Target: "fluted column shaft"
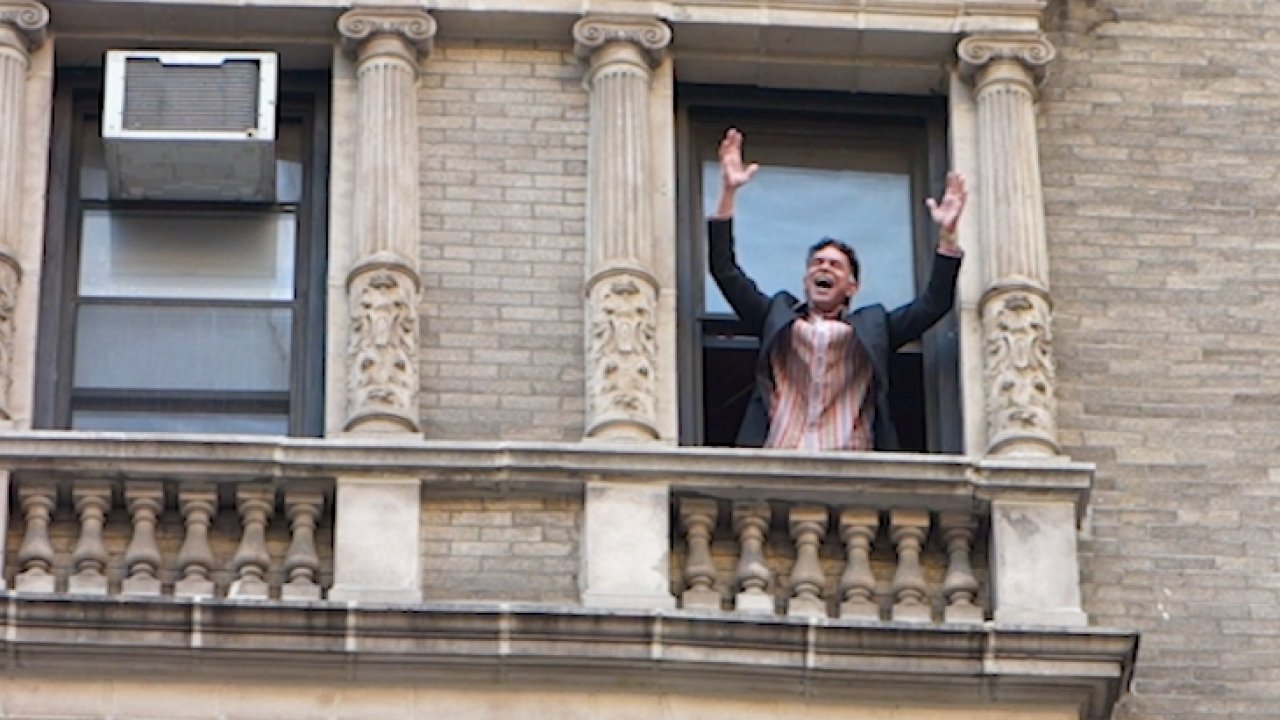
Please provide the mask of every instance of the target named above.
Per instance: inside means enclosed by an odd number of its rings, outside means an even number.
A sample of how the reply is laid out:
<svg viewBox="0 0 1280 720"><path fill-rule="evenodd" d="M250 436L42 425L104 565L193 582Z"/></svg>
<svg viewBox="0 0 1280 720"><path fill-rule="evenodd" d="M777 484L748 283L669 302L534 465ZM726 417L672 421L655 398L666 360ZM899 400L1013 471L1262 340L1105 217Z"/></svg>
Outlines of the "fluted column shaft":
<svg viewBox="0 0 1280 720"><path fill-rule="evenodd" d="M418 264L419 199L416 91L420 57L426 54L437 25L427 13L410 9L363 8L345 13L337 23L348 51L356 60L359 123L355 154L356 177L353 204L353 234L357 257L347 276L349 322L346 430L362 432L418 432L418 395L419 297L421 285Z"/></svg>
<svg viewBox="0 0 1280 720"><path fill-rule="evenodd" d="M989 271L981 306L984 336L987 403L988 451L994 454L1057 454L1056 408L1050 322L1051 300L1048 281L1048 261L1035 115L1036 87L1035 70L1053 59L1054 49L1041 37L986 37L974 36L961 41L958 52L974 82L977 108L979 175L977 201Z"/></svg>
<svg viewBox="0 0 1280 720"><path fill-rule="evenodd" d="M649 93L653 66L670 41L670 28L656 20L591 16L578 21L573 30L578 54L587 59L588 67L584 83L590 94L588 151L587 281L587 404L586 437L645 441L657 439L657 324L658 284L653 271L653 180L650 165Z"/></svg>
<svg viewBox="0 0 1280 720"><path fill-rule="evenodd" d="M13 419L10 392L15 341L15 313L19 285L22 275L18 255L23 218L21 211L21 182L25 169L21 160L25 154L25 131L26 83L31 51L43 42L44 30L49 20L49 11L44 5L34 2L0 2L0 420Z"/></svg>

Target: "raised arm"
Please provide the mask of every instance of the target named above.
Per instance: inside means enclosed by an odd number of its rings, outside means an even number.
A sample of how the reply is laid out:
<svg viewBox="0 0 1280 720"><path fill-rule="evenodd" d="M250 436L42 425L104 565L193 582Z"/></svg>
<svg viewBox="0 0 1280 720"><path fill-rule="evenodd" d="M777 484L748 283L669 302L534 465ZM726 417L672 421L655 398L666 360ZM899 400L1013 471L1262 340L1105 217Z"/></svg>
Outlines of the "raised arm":
<svg viewBox="0 0 1280 720"><path fill-rule="evenodd" d="M744 166L742 155L743 134L735 128L729 128L719 146L719 155L721 174L721 186L719 199L715 209L708 219L730 219L734 214L737 191L750 180L759 168L757 162Z"/></svg>
<svg viewBox="0 0 1280 720"><path fill-rule="evenodd" d="M721 192L714 213L708 216L709 268L713 278L728 302L742 320L755 328L763 323L768 306L768 299L737 263L733 235L733 218L737 190L748 182L758 169L758 164L744 165L742 158L742 133L735 128L729 128L720 144L719 153L721 173Z"/></svg>
<svg viewBox="0 0 1280 720"><path fill-rule="evenodd" d="M963 176L956 172L951 172L947 176L942 200L928 198L925 202L938 229L938 244L929 281L924 293L910 303L890 312L888 325L890 344L895 349L919 337L943 317L953 306L956 280L963 252L959 246L956 230L967 200L967 193Z"/></svg>

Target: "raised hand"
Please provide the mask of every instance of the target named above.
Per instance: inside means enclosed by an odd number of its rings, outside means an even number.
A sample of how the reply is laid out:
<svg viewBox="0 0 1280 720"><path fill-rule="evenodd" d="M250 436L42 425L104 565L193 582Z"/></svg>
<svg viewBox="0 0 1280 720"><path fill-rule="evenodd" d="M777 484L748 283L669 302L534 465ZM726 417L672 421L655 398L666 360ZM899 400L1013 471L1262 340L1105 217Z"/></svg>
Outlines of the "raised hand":
<svg viewBox="0 0 1280 720"><path fill-rule="evenodd" d="M719 146L719 156L722 180L722 190L735 190L748 183L759 168L758 163L753 163L744 167L742 156L743 135L737 128L728 128Z"/></svg>
<svg viewBox="0 0 1280 720"><path fill-rule="evenodd" d="M954 233L963 211L967 198L967 193L963 176L959 172L948 172L945 183L944 194L940 202L930 198L925 201L933 220L939 227L942 232L948 235Z"/></svg>

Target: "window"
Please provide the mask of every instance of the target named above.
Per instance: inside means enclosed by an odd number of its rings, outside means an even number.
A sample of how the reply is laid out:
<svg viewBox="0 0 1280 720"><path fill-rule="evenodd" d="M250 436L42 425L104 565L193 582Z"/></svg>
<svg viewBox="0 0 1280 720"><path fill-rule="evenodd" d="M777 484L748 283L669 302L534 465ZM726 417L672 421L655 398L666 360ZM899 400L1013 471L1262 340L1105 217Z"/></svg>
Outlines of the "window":
<svg viewBox="0 0 1280 720"><path fill-rule="evenodd" d="M326 122L322 78L282 76L277 130L275 196L263 202L187 202L112 199L100 131L100 90L96 79L69 74L60 77L55 112L55 149L51 176L61 182L52 188L46 250L39 355L41 369L36 420L39 426L99 430L318 435L322 432L322 389Z"/></svg>
<svg viewBox="0 0 1280 720"><path fill-rule="evenodd" d="M825 235L843 239L856 247L861 265L861 285L854 305L882 303L890 309L911 300L927 278L936 239L923 199L940 193L947 168L945 144L945 103L924 99L866 98L804 93L773 93L684 86L679 93L681 236L680 288L681 352L681 439L684 444L732 446L753 385L753 364L759 340L733 314L707 271L705 217L719 193L717 148L726 127L737 127L745 133L744 158L763 167L738 197L735 224L738 261L766 294L786 289L803 298L801 281L807 248ZM903 450L961 452L954 312L923 338L898 352L892 365L893 411Z"/></svg>

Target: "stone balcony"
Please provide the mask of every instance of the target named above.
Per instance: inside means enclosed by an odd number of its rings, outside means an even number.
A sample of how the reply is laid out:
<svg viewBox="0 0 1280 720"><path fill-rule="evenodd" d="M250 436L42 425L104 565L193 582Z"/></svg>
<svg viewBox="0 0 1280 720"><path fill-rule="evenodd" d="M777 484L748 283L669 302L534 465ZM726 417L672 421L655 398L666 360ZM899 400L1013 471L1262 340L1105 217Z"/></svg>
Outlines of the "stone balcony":
<svg viewBox="0 0 1280 720"><path fill-rule="evenodd" d="M778 691L889 698L910 688L929 701L1013 705L1051 696L1083 717L1105 717L1128 681L1138 640L1135 634L1088 627L1080 602L1074 538L1091 483L1092 467L1070 462L895 454L821 454L602 444L464 443L348 438L322 440L35 432L0 435L0 463L10 474L4 550L6 661L13 668L68 661L103 673L128 660L181 656L233 675L244 660L270 675L272 658L371 677L390 677L427 667L506 679L571 668L586 684L645 669L645 682L669 688L756 685ZM500 573L464 555L497 543L436 542L426 519L480 514L442 511L463 501L521 507L551 497L570 526L560 567L577 568L547 587L571 589L537 596L538 573ZM514 539L493 554L520 555L520 538L537 536L530 525L492 533Z"/></svg>

